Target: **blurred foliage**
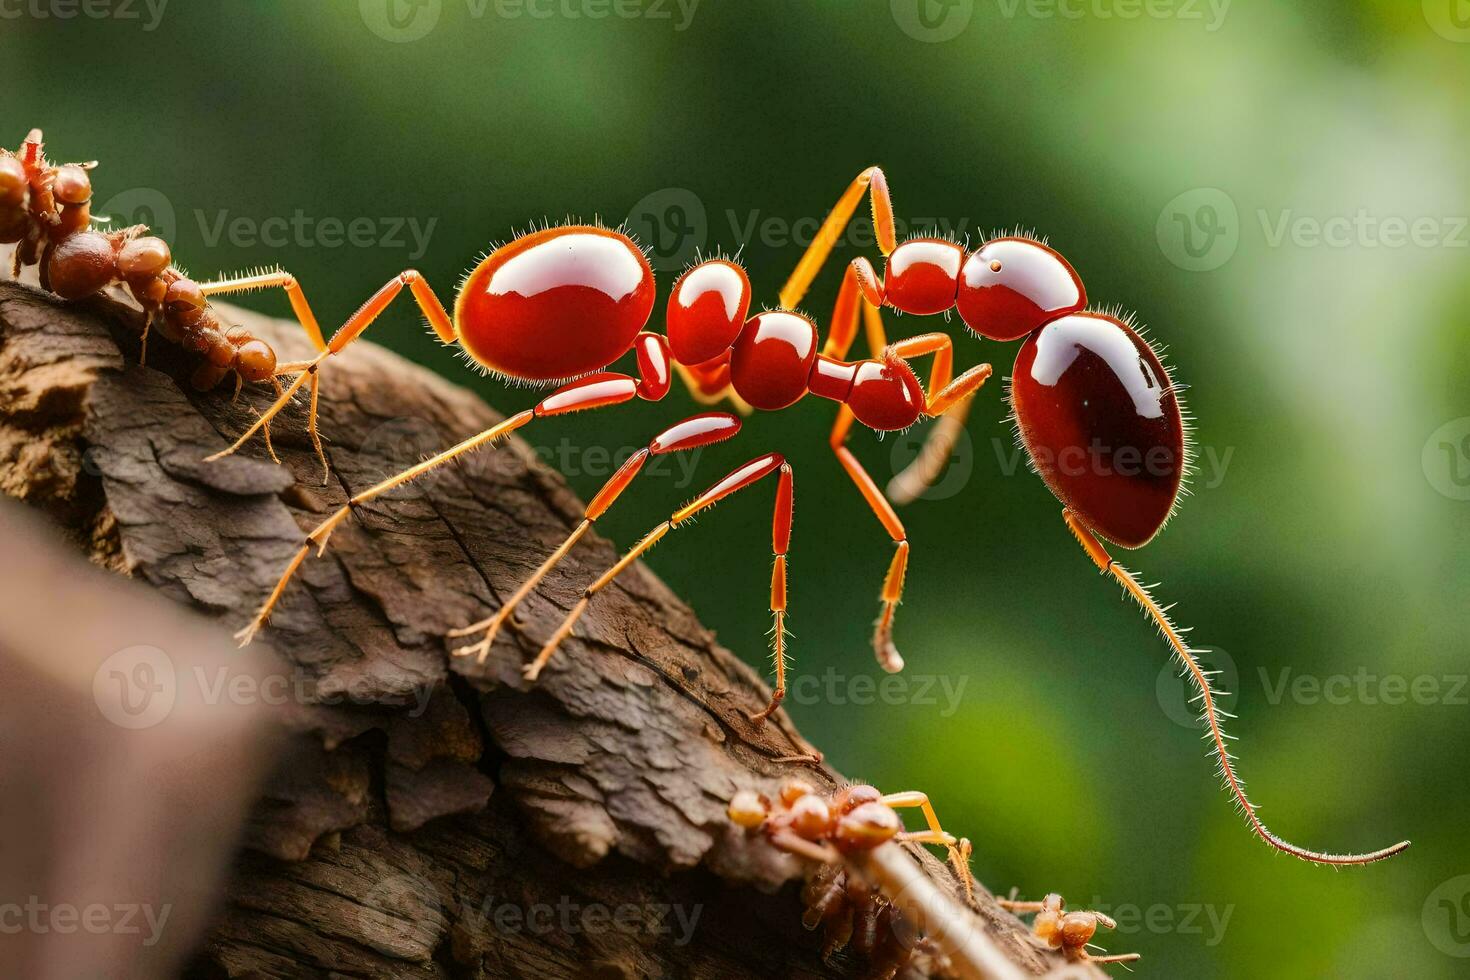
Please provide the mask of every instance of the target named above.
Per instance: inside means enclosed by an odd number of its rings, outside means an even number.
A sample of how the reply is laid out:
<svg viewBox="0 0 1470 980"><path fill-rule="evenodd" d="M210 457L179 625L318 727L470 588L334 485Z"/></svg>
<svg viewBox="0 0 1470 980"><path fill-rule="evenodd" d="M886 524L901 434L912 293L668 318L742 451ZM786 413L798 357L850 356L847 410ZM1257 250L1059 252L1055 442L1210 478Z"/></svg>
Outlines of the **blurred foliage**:
<svg viewBox="0 0 1470 980"><path fill-rule="evenodd" d="M958 489L904 510L915 552L896 633L909 662L904 696L882 698L867 638L891 546L824 446L833 408L819 400L750 421L740 440L705 452L691 483L677 469L644 482L607 526L624 543L740 460L777 448L795 460L799 495L792 582L795 671L819 678L789 710L838 768L890 788L927 789L950 828L976 839L975 870L988 884L1100 903L1133 925L1105 945L1145 953L1139 976L1464 976L1465 961L1444 954L1470 926L1469 887L1434 890L1467 872L1467 801L1466 606L1470 505L1462 499L1470 384L1467 249L1470 52L1452 0L1323 2L1147 5L1174 15L1124 17L1130 0L920 0L826 3L558 0L390 0L304 4L132 5L135 16L57 18L60 0L26 0L0 26L5 141L42 125L57 157L100 160L98 201L124 189L153 188L174 212L176 256L198 274L278 262L303 280L324 320L338 320L405 265L420 267L446 298L473 257L535 219L630 215L659 254L740 247L761 301L771 303L800 251L785 232L821 217L852 174L873 161L887 168L900 215L941 215L965 232L1036 227L1079 268L1095 301L1139 310L1189 386L1203 458L1194 493L1166 533L1129 563L1156 577L1198 641L1225 649L1237 669L1241 767L1274 830L1310 846L1366 850L1409 836L1415 848L1389 864L1337 873L1280 858L1252 839L1219 791L1201 742L1162 708L1171 698L1163 644L1075 548L1045 487L1016 459L998 382L978 397ZM766 645L769 493L735 499L655 552L651 564L755 665ZM552 454L587 445L631 447L694 406L679 389L666 402L547 423L529 437ZM477 377L423 333L406 303L375 327L371 337L470 385L506 411L530 405L537 395ZM1285 676L1440 678L1436 703L1384 703L1376 680L1342 698L1274 696ZM1228 260L1191 272L1181 236L1187 223L1237 239ZM858 436L858 451L883 482L913 443ZM1373 228L1424 218L1429 241L1388 248ZM960 363L991 359L1004 376L1014 350L961 337ZM1358 223L1344 244L1312 244L1309 226L1338 216ZM369 219L371 243L333 245L328 220ZM608 468L572 450L572 484L590 495ZM834 262L805 305L825 318L841 273ZM397 218L433 223L426 250L390 230ZM301 229L274 240L268 220L296 217ZM390 42L397 22L411 32L438 17L421 39ZM1220 190L1237 214L1204 212ZM1430 434L1460 419L1446 450ZM893 335L931 327L889 318ZM284 312L278 294L251 302Z"/></svg>

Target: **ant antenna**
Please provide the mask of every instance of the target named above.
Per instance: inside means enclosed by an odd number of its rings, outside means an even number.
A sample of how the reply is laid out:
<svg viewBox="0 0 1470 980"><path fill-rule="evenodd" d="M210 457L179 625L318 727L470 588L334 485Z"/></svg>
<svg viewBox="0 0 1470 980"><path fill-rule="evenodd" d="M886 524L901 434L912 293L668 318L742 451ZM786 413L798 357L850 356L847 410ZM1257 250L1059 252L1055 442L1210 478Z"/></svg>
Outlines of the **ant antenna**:
<svg viewBox="0 0 1470 980"><path fill-rule="evenodd" d="M1208 675L1169 617L1166 609L1158 604L1146 587L1139 583L1132 573L1108 557L1094 537L1068 513L1068 523L1084 547L1106 573L1112 575L1139 604L1158 628L1192 678L1200 692L1203 719L1207 726L1225 785L1241 809L1254 832L1270 846L1300 859L1319 864L1341 866L1369 864L1394 856L1409 847L1411 842L1406 840L1379 850L1358 854L1336 854L1313 851L1288 842L1270 831L1259 818L1255 807L1247 797L1242 783L1235 771L1215 701L1216 696ZM1097 560L1100 554L1106 562Z"/></svg>

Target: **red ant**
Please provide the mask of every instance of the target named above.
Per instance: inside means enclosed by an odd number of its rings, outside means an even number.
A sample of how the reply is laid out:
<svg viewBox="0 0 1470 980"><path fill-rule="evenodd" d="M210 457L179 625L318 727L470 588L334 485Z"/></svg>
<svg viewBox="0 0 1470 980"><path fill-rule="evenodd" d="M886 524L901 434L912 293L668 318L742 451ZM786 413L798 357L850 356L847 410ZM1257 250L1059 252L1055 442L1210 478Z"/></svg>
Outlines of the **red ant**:
<svg viewBox="0 0 1470 980"><path fill-rule="evenodd" d="M968 903L973 904L973 884L969 871L970 841L956 838L943 830L927 797L918 791L885 795L870 785L854 784L825 797L804 781L794 779L783 782L774 801L752 790L738 791L727 806L731 822L751 833L759 833L775 848L815 863L816 867L801 893L805 906L802 923L809 929L823 928L825 958L851 942L855 949L874 964L878 976L892 976L918 952L933 958L937 955L923 939L916 938L902 914L875 888L850 874L841 856L872 850L893 840L946 846L954 872L963 884ZM919 807L924 812L927 830L907 833L895 808Z"/></svg>
<svg viewBox="0 0 1470 980"><path fill-rule="evenodd" d="M310 533L251 623L237 634L244 644L258 631L313 545L323 552L332 533L358 505L540 418L667 395L676 369L702 402L729 397L742 409L783 410L810 393L841 404L830 439L833 451L895 544L872 643L883 669L897 672L904 663L892 641L893 614L901 598L910 545L896 511L845 443L854 419L878 431L905 429L922 417L961 417L993 369L984 363L954 376L952 338L933 332L888 344L879 308L923 315L955 311L979 338L1021 343L1009 392L1020 439L1039 475L1063 505L1062 517L1089 557L1139 602L1199 688L1203 714L1225 783L1258 837L1299 859L1339 865L1369 863L1403 851L1408 841L1366 854L1327 854L1292 845L1266 830L1233 769L1208 673L1150 592L1109 555L1101 540L1136 549L1154 538L1173 512L1189 465L1188 432L1178 390L1155 349L1124 318L1088 310L1082 281L1067 261L1045 244L1018 235L993 239L971 253L952 241L922 237L898 244L886 178L876 166L863 171L841 196L780 294L780 308L748 316L752 289L743 268L726 258L702 261L678 279L668 302L666 337L645 330L655 302L655 278L644 254L626 234L596 226L570 225L530 232L492 251L463 279L451 317L418 272L409 269L384 284L326 343L294 276L274 272L198 284L174 269L160 240L89 231L87 166L51 167L44 162L39 131L31 134L18 157L0 153L0 231L20 242L16 263L40 261L47 287L73 299L124 281L162 329L209 356L194 381L208 388L233 371L241 381L298 375L254 425L218 457L235 451L310 382L314 442L316 397L322 365L360 336L405 287L443 343L456 343L480 368L525 382L561 384L538 404L357 494ZM779 453L756 456L662 522L589 587L524 672L534 681L597 592L669 532L721 499L776 474L771 605L774 619L776 690L757 720L768 718L785 694L786 562L793 510L794 470ZM650 456L696 448L735 436L741 420L728 413L705 413L667 428L624 464L588 504L579 525L499 611L453 636L484 630L483 641L455 652L483 657L512 610L626 489ZM279 366L263 342L224 333L205 296L268 286L280 286L320 352L308 362ZM847 267L821 352L815 321L794 311L865 194L870 198L878 246L888 259L882 280L864 257ZM930 433L941 449L895 480L897 491L929 478L959 427L953 424ZM847 362L862 316L873 358ZM637 378L603 370L630 351L636 352ZM927 391L907 362L933 353ZM1121 464L1125 454L1149 462L1145 469ZM1088 452L1105 456L1107 465L1085 466Z"/></svg>
<svg viewBox="0 0 1470 980"><path fill-rule="evenodd" d="M1133 962L1142 958L1136 953L1097 956L1091 953L1088 948L1099 926L1112 930L1117 928L1117 923L1107 915L1096 911L1082 911L1064 912L1065 902L1059 894L1051 893L1038 902L998 899L998 904L1003 908L1019 914L1034 913L1033 935L1040 944L1052 949L1061 949L1069 962L1087 962L1100 964Z"/></svg>
<svg viewBox="0 0 1470 980"><path fill-rule="evenodd" d="M208 392L233 373L238 388L245 382L271 381L282 395L278 376L298 374L288 394L309 382L310 404L308 431L325 475L327 462L317 429L316 411L320 380L311 362L277 364L277 354L267 342L239 328L227 326L206 297L278 286L284 289L300 323L319 352L327 350L319 325L298 282L285 272L269 271L199 283L173 265L169 245L140 226L105 231L93 229L91 171L97 162L57 165L45 159L42 131L33 128L16 153L0 146L0 244L15 243L12 276L28 265L37 265L41 287L68 301L89 297L113 286L125 286L144 312L140 362L145 362L149 335L154 324L167 340L205 357L190 377L192 386ZM246 436L262 430L269 450L269 419L264 418ZM429 295L423 286L412 287Z"/></svg>
<svg viewBox="0 0 1470 980"><path fill-rule="evenodd" d="M836 864L842 855L872 849L891 840L905 841L946 847L953 872L963 885L968 902L973 900L973 883L969 868L971 841L955 837L944 830L926 793L913 791L884 795L873 786L855 783L825 798L802 779L788 779L781 786L774 802L756 791L741 790L732 797L726 812L733 823L748 830L760 830L777 849L824 864ZM919 808L926 822L925 831L906 832L896 809Z"/></svg>

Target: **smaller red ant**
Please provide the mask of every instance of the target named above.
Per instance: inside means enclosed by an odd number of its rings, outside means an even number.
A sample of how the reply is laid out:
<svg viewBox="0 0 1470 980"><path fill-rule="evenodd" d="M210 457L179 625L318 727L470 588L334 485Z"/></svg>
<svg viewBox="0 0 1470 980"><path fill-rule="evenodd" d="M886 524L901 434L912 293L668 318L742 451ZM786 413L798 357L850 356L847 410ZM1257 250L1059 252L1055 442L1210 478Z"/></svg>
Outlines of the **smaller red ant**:
<svg viewBox="0 0 1470 980"><path fill-rule="evenodd" d="M325 475L327 464L317 428L316 412L320 380L313 362L279 363L269 343L225 322L208 301L209 296L278 286L285 290L301 326L319 352L329 348L297 280L285 272L269 271L199 283L175 266L169 245L140 225L108 231L105 218L94 218L90 209L93 195L90 173L97 161L55 165L45 157L42 130L32 129L16 152L0 146L0 245L15 243L11 275L30 265L37 265L41 287L64 300L78 300L124 285L144 311L139 363L146 363L148 339L154 325L166 340L203 357L189 380L194 389L208 392L233 373L237 391L245 383L271 381L282 400L309 382L310 404L308 431ZM261 431L271 456L269 416L260 417L244 438ZM276 379L291 373L298 376L287 391Z"/></svg>
<svg viewBox="0 0 1470 980"><path fill-rule="evenodd" d="M871 785L853 784L826 798L801 779L789 779L782 784L775 802L752 790L741 790L731 800L727 812L732 822L748 830L760 830L777 849L824 864L838 863L843 854L871 850L891 840L943 846L947 851L952 869L964 888L967 902L973 902L973 885L969 867L971 844L967 838L956 838L942 828L928 795L914 790L885 795ZM927 827L921 831L906 831L896 809L920 808Z"/></svg>
<svg viewBox="0 0 1470 980"><path fill-rule="evenodd" d="M1038 943L1048 948L1061 950L1069 962L1102 964L1134 962L1141 958L1139 953L1117 954L1099 956L1091 953L1088 948L1099 926L1109 929L1117 929L1117 921L1098 911L1079 911L1065 912L1065 902L1060 894L1050 892L1042 901L1019 901L1012 899L998 899L998 904L1003 908L1018 914L1034 913L1033 934Z"/></svg>

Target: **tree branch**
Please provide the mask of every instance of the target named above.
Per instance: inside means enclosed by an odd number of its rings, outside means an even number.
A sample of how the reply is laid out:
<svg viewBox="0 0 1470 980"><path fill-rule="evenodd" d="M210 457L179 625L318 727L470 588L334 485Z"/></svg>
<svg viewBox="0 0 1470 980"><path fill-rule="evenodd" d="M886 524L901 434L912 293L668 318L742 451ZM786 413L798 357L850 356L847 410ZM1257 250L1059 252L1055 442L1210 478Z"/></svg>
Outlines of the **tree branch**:
<svg viewBox="0 0 1470 980"><path fill-rule="evenodd" d="M829 767L776 762L809 749L782 712L766 727L746 720L769 696L757 674L724 649L662 582L640 565L603 593L534 687L519 672L590 580L617 558L612 544L591 534L521 607L522 631L504 630L484 666L448 656L445 632L489 614L580 518L580 505L561 479L515 439L365 506L335 534L326 558L308 560L262 637L284 658L289 747L249 821L227 896L189 973L201 977L772 976L856 975L866 967L845 953L824 964L816 938L799 927L801 863L730 826L724 807L739 788L769 792L792 774L828 790L843 781ZM479 398L365 341L351 346L324 375L321 412L334 479L323 488L298 406L272 427L279 467L257 446L213 464L201 462L249 425L262 391L195 393L174 379L188 377L188 356L155 339L147 368L137 365L139 316L111 299L66 306L20 284L0 284L0 489L48 512L88 556L233 629L247 621L310 526L350 494L499 419ZM1016 969L1038 975L1061 961L1034 948L1021 924L980 887L974 929ZM298 326L223 308L289 359L308 352ZM916 849L906 863L952 900L959 893L943 864Z"/></svg>

